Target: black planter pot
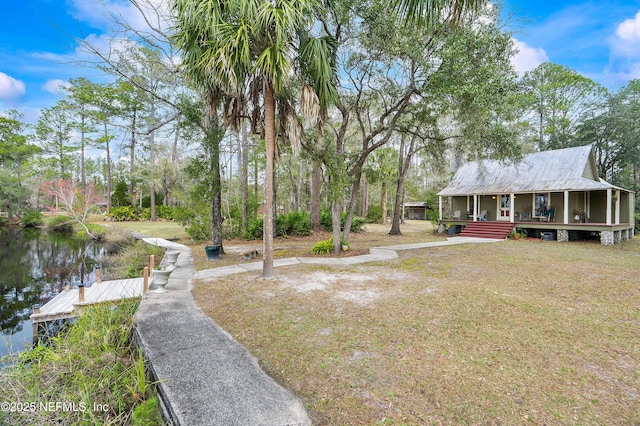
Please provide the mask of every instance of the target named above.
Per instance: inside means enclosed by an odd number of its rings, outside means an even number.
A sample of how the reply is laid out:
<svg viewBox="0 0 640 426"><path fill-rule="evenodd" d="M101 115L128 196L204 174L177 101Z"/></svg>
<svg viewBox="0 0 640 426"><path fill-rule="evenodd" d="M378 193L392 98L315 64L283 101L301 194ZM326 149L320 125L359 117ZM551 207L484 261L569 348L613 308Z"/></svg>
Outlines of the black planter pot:
<svg viewBox="0 0 640 426"><path fill-rule="evenodd" d="M205 247L205 251L207 255L208 260L212 260L219 259L221 245L211 245L211 246L207 246Z"/></svg>

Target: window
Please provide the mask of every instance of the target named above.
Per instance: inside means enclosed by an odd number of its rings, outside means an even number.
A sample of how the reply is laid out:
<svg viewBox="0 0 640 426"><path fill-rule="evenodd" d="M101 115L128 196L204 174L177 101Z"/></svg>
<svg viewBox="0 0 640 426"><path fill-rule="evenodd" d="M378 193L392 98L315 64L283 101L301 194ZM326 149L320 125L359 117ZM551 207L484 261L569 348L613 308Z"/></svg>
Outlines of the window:
<svg viewBox="0 0 640 426"><path fill-rule="evenodd" d="M547 214L547 210L549 205L549 193L535 193L535 212L534 216L537 217L543 216Z"/></svg>

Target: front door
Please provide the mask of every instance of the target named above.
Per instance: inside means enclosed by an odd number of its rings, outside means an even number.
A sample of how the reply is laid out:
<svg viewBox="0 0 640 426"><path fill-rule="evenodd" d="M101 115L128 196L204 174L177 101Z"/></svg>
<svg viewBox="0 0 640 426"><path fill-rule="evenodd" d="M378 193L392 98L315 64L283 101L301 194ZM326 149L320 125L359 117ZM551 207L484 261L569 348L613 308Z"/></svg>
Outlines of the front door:
<svg viewBox="0 0 640 426"><path fill-rule="evenodd" d="M498 215L497 219L504 221L510 221L510 195L504 195L504 194L499 197Z"/></svg>

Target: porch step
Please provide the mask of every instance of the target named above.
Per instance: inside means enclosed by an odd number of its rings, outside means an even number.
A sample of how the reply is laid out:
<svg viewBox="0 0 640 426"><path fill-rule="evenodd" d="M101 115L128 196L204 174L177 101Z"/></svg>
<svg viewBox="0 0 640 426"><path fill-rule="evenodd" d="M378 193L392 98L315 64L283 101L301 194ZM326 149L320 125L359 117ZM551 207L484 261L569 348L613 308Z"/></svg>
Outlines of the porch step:
<svg viewBox="0 0 640 426"><path fill-rule="evenodd" d="M510 222L486 221L477 221L475 222L468 222L460 234L462 236L499 239L506 239L507 237L514 227L514 224Z"/></svg>

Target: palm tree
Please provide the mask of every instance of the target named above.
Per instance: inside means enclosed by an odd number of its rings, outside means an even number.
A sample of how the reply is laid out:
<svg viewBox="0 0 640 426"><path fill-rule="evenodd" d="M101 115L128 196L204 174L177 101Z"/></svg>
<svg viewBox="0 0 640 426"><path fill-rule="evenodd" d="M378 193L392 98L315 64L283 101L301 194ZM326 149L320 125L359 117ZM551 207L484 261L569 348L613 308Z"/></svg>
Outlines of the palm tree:
<svg viewBox="0 0 640 426"><path fill-rule="evenodd" d="M396 0L390 3L394 11L409 22L413 23L419 26L431 26L443 21L457 22L466 11L477 11L487 4L487 0Z"/></svg>
<svg viewBox="0 0 640 426"><path fill-rule="evenodd" d="M236 97L236 104L243 104L243 92L252 89L249 99L257 99L258 91L262 96L262 107L264 115L264 131L266 155L263 245L263 278L273 277L273 203L276 136L276 106L277 96L283 89L288 81L293 62L298 61L303 65L315 62L307 55L313 54L327 45L309 36L313 10L317 5L316 0L231 0L223 1L205 0L197 2L190 0L174 0L172 4L176 16L175 39L185 54L183 68L197 76L201 86L220 89L227 96ZM335 72L328 63L309 68L309 73L313 75L315 88L320 88L319 93L329 96L335 94ZM253 101L253 108L260 108L260 101ZM332 53L323 53L320 57L329 58Z"/></svg>

